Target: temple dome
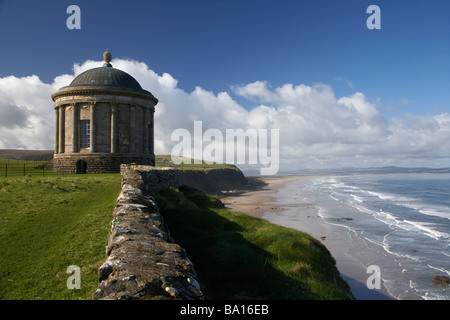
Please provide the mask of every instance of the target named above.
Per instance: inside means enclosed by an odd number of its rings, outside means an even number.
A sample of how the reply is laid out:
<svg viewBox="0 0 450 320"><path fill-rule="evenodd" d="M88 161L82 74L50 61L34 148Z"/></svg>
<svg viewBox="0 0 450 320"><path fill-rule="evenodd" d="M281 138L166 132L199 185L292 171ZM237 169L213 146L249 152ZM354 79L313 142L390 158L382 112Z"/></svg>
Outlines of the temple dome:
<svg viewBox="0 0 450 320"><path fill-rule="evenodd" d="M81 90L85 91L88 90L107 90L111 93L111 90L124 92L128 92L131 94L137 94L153 100L157 103L157 99L148 91L143 89L136 79L124 71L114 68L110 63L112 56L108 50L103 54L104 62L103 66L87 70L80 74L67 86L60 89L60 90L51 96L54 101L57 96L73 93L71 92Z"/></svg>
<svg viewBox="0 0 450 320"><path fill-rule="evenodd" d="M125 72L121 70L112 67L104 66L102 67L94 68L86 71L77 76L71 83L69 86L71 87L82 86L101 86L120 87L120 88L137 90L138 91L143 90L139 83L132 76Z"/></svg>

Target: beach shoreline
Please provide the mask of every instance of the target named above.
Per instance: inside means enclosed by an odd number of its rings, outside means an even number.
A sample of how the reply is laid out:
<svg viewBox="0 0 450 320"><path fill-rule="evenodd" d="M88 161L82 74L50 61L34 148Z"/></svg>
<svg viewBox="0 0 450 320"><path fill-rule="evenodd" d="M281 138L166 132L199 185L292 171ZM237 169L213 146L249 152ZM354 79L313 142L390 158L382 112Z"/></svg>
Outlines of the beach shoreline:
<svg viewBox="0 0 450 320"><path fill-rule="evenodd" d="M265 212L276 212L285 210L279 206L270 203L276 200L275 199L274 195L283 184L289 181L296 180L298 176L271 176L269 177L252 177L248 178L251 182L248 188L237 192L231 192L222 197L221 200L224 204L227 207L234 211L242 212L254 217L261 218Z"/></svg>
<svg viewBox="0 0 450 320"><path fill-rule="evenodd" d="M339 226L331 226L323 221L319 214L319 207L313 203L299 201L295 205L283 203L276 200L281 196L279 192L288 182L305 178L311 176L267 176L263 177L249 177L251 184L248 189L237 193L231 193L225 196L221 200L229 210L242 212L251 216L261 218L273 223L299 230L312 236L323 243L330 252L336 261L337 266L342 278L348 283L356 299L361 300L390 300L394 299L387 291L382 284L380 289L369 289L365 283L370 276L357 260L356 256L349 255L349 252L356 250L351 241L345 234ZM292 208L293 205L295 207L296 217L295 225L283 216L283 212Z"/></svg>

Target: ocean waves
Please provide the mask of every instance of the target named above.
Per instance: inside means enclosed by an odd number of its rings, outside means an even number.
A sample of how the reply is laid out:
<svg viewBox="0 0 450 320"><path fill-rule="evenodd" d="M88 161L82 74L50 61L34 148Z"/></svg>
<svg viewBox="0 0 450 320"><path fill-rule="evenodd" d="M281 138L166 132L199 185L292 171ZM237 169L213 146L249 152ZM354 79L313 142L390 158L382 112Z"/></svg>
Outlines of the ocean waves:
<svg viewBox="0 0 450 320"><path fill-rule="evenodd" d="M326 223L343 227L351 232L355 239L365 242L371 249L383 254L386 266L384 276L386 286L392 295L401 298L414 298L439 299L443 297L450 299L450 288L435 286L430 279L437 274L450 275L450 174L400 174L398 175L368 175L312 178L306 189L308 199L315 202L320 208L320 214ZM409 283L414 283L414 291Z"/></svg>

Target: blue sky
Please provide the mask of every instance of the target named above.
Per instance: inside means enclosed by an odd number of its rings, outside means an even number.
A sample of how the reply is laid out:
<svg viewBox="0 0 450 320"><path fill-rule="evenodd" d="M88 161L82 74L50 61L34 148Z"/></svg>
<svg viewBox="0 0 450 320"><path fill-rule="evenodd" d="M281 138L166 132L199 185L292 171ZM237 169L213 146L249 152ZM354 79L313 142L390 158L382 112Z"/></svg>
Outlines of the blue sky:
<svg viewBox="0 0 450 320"><path fill-rule="evenodd" d="M108 48L114 57L142 62L159 75L167 73L177 80L177 87L189 94L198 87L216 94L226 92L239 104L249 110L262 104L277 107L276 103L261 101L260 97L247 98L237 94L235 88L259 81L266 83L268 90L274 90L287 84L312 86L317 83L329 85L337 99L360 92L389 123L400 117L440 115L450 112L450 0L417 1L349 0L270 1L266 0L114 1L50 1L0 0L0 79L13 75L18 78L35 75L44 83L51 84L55 78L63 74L73 74L74 63L81 64L88 60L101 60L101 54ZM373 3L381 8L381 30L370 30L366 27L367 7ZM68 15L65 8L76 3L81 9L81 30L70 30L65 26Z"/></svg>
<svg viewBox="0 0 450 320"><path fill-rule="evenodd" d="M157 73L168 72L179 80L179 87L191 92L196 86L217 92L227 90L231 86L265 79L274 87L284 83L309 84L320 82L332 85L337 96L361 90L372 102L379 98L386 115L408 112L423 114L450 109L450 2L446 0L414 1L339 0L335 1L312 0L308 1L258 1L254 0L160 1L2 1L0 6L0 38L2 42L0 76L37 74L43 81L50 81L59 74L71 71L72 63L97 58L107 47L117 57L125 57L145 62ZM66 25L66 8L71 4L76 4L81 8L82 30L67 30ZM370 30L366 28L367 8L370 4L376 4L381 8L382 30Z"/></svg>

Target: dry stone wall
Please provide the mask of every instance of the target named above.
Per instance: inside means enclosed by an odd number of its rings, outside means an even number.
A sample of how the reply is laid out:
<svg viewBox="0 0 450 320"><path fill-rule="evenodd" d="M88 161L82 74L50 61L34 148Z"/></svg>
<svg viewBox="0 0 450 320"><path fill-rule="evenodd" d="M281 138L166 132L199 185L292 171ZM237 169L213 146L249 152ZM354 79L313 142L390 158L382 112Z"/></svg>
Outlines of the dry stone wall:
<svg viewBox="0 0 450 320"><path fill-rule="evenodd" d="M154 168L146 166L132 165L121 165L121 171L123 176L121 192L117 201L117 205L113 211L113 219L109 236L106 245L106 260L99 269L99 285L93 299L131 299L148 300L169 299L200 300L208 298L207 290L199 283L193 264L186 255L186 251L173 241L156 204L151 192L170 186L177 187L181 184L178 171L170 168Z"/></svg>

